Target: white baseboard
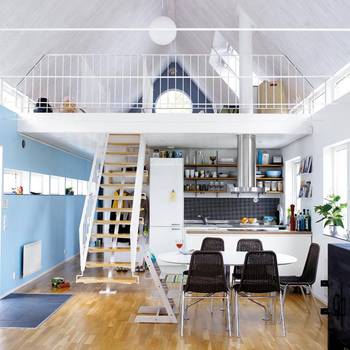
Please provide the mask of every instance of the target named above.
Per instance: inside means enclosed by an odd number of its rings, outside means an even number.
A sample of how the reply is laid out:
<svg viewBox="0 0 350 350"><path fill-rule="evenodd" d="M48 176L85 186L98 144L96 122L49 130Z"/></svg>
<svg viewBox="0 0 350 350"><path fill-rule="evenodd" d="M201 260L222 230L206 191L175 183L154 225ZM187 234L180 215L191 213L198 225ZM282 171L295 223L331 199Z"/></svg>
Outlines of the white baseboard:
<svg viewBox="0 0 350 350"><path fill-rule="evenodd" d="M23 287L32 283L38 279L49 273L53 270L65 263L73 259L80 254L78 253L64 260L45 271L40 274L34 278L18 286L11 290L4 293L5 294L0 295L0 299L1 299Z"/></svg>
<svg viewBox="0 0 350 350"><path fill-rule="evenodd" d="M321 296L312 291L311 291L316 299L320 302L324 304L325 305L327 305L328 304L328 300L325 296Z"/></svg>

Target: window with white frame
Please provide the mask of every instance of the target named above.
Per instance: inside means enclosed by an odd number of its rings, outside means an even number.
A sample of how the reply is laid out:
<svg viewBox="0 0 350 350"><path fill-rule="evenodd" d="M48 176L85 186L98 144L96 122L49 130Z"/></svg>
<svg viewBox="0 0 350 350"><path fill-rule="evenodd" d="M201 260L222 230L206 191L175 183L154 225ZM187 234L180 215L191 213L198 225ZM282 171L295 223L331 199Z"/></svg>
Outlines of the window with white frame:
<svg viewBox="0 0 350 350"><path fill-rule="evenodd" d="M78 185L77 194L80 195L87 195L87 181L82 180L78 180Z"/></svg>
<svg viewBox="0 0 350 350"><path fill-rule="evenodd" d="M167 90L161 94L157 100L155 108L156 113L172 113L176 112L183 113L192 113L192 102L190 97L186 93L181 90Z"/></svg>
<svg viewBox="0 0 350 350"><path fill-rule="evenodd" d="M66 194L75 195L77 194L78 190L78 180L70 178L66 178L66 184L65 186Z"/></svg>
<svg viewBox="0 0 350 350"><path fill-rule="evenodd" d="M350 73L348 73L348 74L344 76L335 83L335 90L334 92L335 98L338 98L344 95L349 92L350 92Z"/></svg>
<svg viewBox="0 0 350 350"><path fill-rule="evenodd" d="M47 195L50 194L50 179L49 175L47 175L39 173L31 173L30 178L30 192L33 193L39 194L43 194Z"/></svg>
<svg viewBox="0 0 350 350"><path fill-rule="evenodd" d="M299 196L301 180L300 169L301 158L299 157L290 160L285 162L285 206L286 211L289 209L291 204L295 204L295 211L301 210L301 199Z"/></svg>
<svg viewBox="0 0 350 350"><path fill-rule="evenodd" d="M350 154L350 142L336 145L327 148L324 153L325 158L324 167L324 196L326 197L330 195L339 195L341 198L341 203L349 203L350 195L350 164L349 160ZM348 204L348 208L343 210L343 221L345 229L349 229L349 221L350 209Z"/></svg>
<svg viewBox="0 0 350 350"><path fill-rule="evenodd" d="M50 194L53 195L65 195L65 178L63 177L51 175L50 178Z"/></svg>
<svg viewBox="0 0 350 350"><path fill-rule="evenodd" d="M19 170L11 169L5 169L4 171L3 184L3 190L5 194L10 194L14 193L21 194L28 194L29 192L29 172Z"/></svg>

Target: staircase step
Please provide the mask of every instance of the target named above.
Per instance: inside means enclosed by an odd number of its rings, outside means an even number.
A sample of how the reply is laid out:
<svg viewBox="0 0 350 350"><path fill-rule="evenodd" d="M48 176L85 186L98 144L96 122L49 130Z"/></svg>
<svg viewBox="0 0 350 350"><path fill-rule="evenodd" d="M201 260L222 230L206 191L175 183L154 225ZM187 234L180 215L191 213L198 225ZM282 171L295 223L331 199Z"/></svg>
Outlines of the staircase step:
<svg viewBox="0 0 350 350"><path fill-rule="evenodd" d="M125 167L135 168L137 167L137 163L125 162L104 162L104 165L110 166L114 166Z"/></svg>
<svg viewBox="0 0 350 350"><path fill-rule="evenodd" d="M118 267L130 268L131 267L131 263L129 262L103 262L87 261L86 264L86 268L102 268L107 267L111 268Z"/></svg>
<svg viewBox="0 0 350 350"><path fill-rule="evenodd" d="M128 200L132 201L133 200L133 196L98 196L98 199L101 200Z"/></svg>
<svg viewBox="0 0 350 350"><path fill-rule="evenodd" d="M113 278L103 277L82 277L80 276L76 278L76 283L93 284L103 283L108 284L112 283L121 284L135 284L139 283L139 279L138 276L128 277L117 277Z"/></svg>
<svg viewBox="0 0 350 350"><path fill-rule="evenodd" d="M127 146L134 147L139 146L139 143L137 142L108 142L108 145L115 146Z"/></svg>
<svg viewBox="0 0 350 350"><path fill-rule="evenodd" d="M96 212L115 212L128 213L132 213L132 208L96 208ZM142 209L141 207L140 211L144 211L143 207Z"/></svg>
<svg viewBox="0 0 350 350"><path fill-rule="evenodd" d="M94 223L98 225L107 225L114 224L127 225L131 225L131 221L127 220L95 220Z"/></svg>
<svg viewBox="0 0 350 350"><path fill-rule="evenodd" d="M112 171L108 172L102 173L102 176L107 177L136 177L136 172L129 172L115 171ZM144 177L146 177L148 176L148 172L146 170L144 173Z"/></svg>
<svg viewBox="0 0 350 350"><path fill-rule="evenodd" d="M115 234L106 234L108 233L103 234L93 233L91 236L94 238L121 238L130 239L130 234L119 234L121 233Z"/></svg>
<svg viewBox="0 0 350 350"><path fill-rule="evenodd" d="M102 176L107 177L134 177L136 176L136 172L129 172L115 171L112 171L108 172L102 173Z"/></svg>
<svg viewBox="0 0 350 350"><path fill-rule="evenodd" d="M138 156L138 153L137 152L121 151L108 151L107 150L106 155L117 155L134 156Z"/></svg>
<svg viewBox="0 0 350 350"><path fill-rule="evenodd" d="M131 248L129 247L114 247L116 248L110 247L89 247L88 252L91 253L115 253L126 252L130 252ZM140 251L140 247L137 247L137 251Z"/></svg>
<svg viewBox="0 0 350 350"><path fill-rule="evenodd" d="M100 184L100 187L107 188L114 188L118 189L116 188L130 189L134 189L135 185L136 184L132 183L130 184Z"/></svg>
<svg viewBox="0 0 350 350"><path fill-rule="evenodd" d="M128 200L132 201L133 200L133 196L109 196L105 195L107 196L98 196L98 199L101 200ZM141 198L142 199L146 199L146 196L143 195Z"/></svg>

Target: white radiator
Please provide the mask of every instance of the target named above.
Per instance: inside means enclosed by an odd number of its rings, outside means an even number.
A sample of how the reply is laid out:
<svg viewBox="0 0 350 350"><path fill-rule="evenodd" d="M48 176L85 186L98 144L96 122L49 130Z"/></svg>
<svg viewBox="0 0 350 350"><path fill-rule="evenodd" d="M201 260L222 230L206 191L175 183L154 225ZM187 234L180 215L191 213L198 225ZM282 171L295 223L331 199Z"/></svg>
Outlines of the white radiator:
<svg viewBox="0 0 350 350"><path fill-rule="evenodd" d="M23 246L23 277L27 276L41 270L41 241L35 241L37 242L30 243Z"/></svg>

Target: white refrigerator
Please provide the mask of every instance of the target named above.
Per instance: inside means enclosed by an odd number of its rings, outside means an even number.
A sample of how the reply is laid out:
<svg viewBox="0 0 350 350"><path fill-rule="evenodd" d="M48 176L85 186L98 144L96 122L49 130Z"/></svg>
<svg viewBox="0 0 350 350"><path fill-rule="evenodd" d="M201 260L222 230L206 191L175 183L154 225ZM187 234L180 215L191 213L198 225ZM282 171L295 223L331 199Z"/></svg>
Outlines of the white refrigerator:
<svg viewBox="0 0 350 350"><path fill-rule="evenodd" d="M157 256L161 253L176 250L176 240L183 239L184 211L184 164L182 158L150 158L150 226L149 249Z"/></svg>

